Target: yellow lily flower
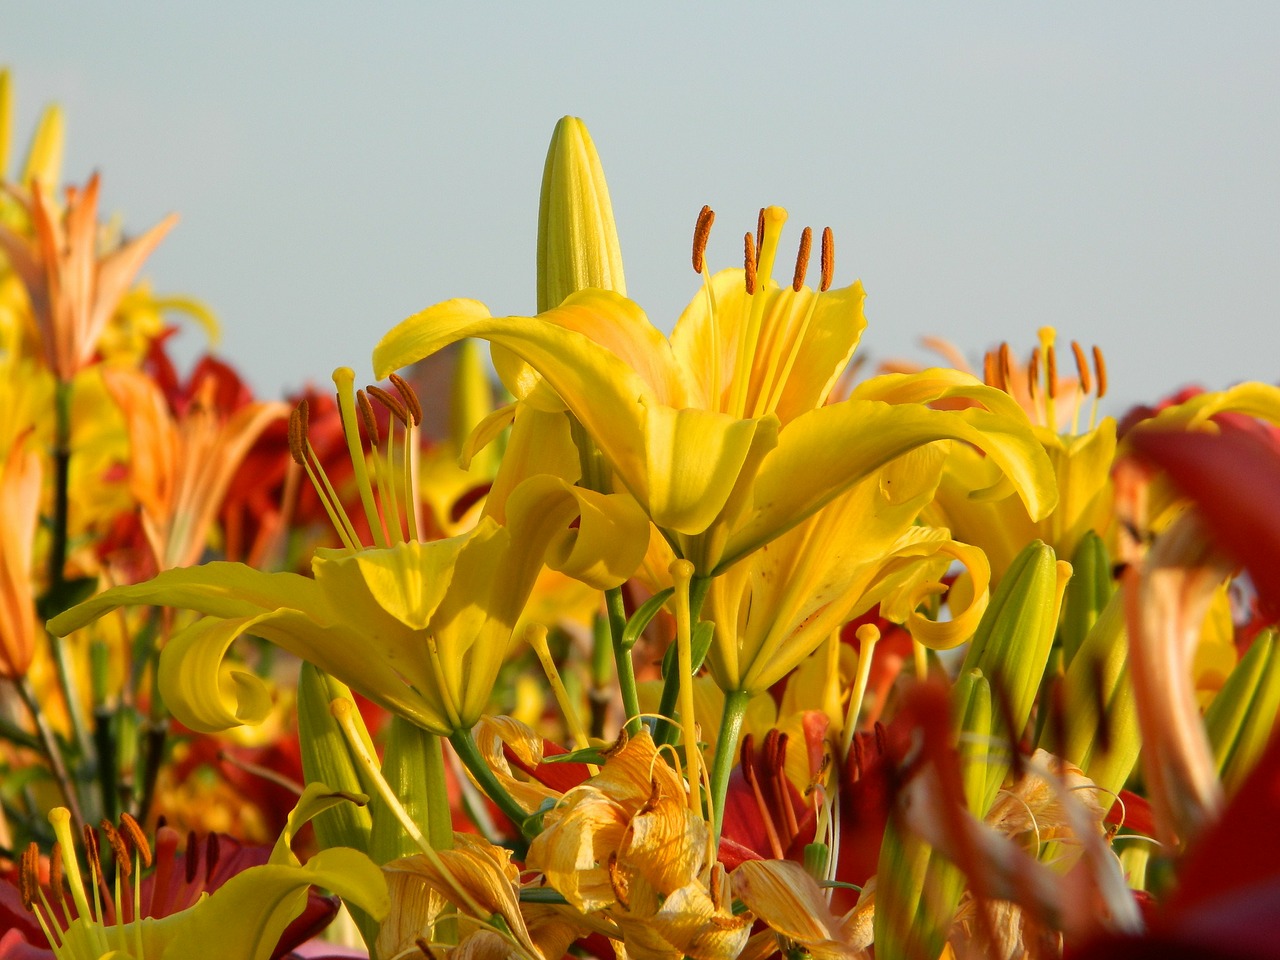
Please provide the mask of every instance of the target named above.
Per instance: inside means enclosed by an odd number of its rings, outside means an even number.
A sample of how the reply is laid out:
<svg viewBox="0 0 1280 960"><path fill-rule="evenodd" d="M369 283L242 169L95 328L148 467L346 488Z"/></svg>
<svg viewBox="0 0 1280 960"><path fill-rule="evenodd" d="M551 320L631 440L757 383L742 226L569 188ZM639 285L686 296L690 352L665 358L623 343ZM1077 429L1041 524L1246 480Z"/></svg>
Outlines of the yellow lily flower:
<svg viewBox="0 0 1280 960"><path fill-rule="evenodd" d="M1011 359L1007 345L986 355L985 381L1005 391L1026 410L1033 422L1033 433L1047 456L1059 490L1056 508L1040 517L1032 514L1002 479L1000 467L971 448L956 444L945 466L934 503L922 512L926 522L949 529L957 539L980 546L989 558L993 580L998 581L1024 546L1038 538L1051 546L1059 557L1072 557L1084 534L1091 530L1106 538L1113 518L1113 494L1110 476L1117 448L1116 422L1110 417L1096 418L1096 401L1106 395L1106 370L1101 352L1094 348L1095 371L1091 372L1083 350L1073 341L1078 377L1069 379L1058 374L1054 330L1044 327L1040 332L1041 342L1024 368ZM1084 403L1094 393L1088 429L1076 433Z"/></svg>
<svg viewBox="0 0 1280 960"><path fill-rule="evenodd" d="M114 923L104 922L98 891L106 887L94 850L89 852L91 876L86 882L77 859L68 810L56 807L49 818L60 844L60 874L68 879L76 917L63 927L42 891L32 905L47 933L57 960L196 960L228 957L267 960L289 923L303 911L312 884L324 887L379 918L388 912L388 895L379 869L366 855L346 847L320 851L303 866L289 847L296 832L314 816L336 805L364 798L334 792L322 783L309 784L289 818L266 864L245 870L188 909L163 918L149 917ZM136 916L137 906L124 879L139 872L152 857L140 832L124 831L124 836L109 832L117 862L115 917ZM35 876L24 877L24 887L35 896ZM136 857L128 855L128 843L135 846ZM64 896L63 891L54 891L55 900ZM122 900L129 908L121 911Z"/></svg>
<svg viewBox="0 0 1280 960"><path fill-rule="evenodd" d="M606 290L582 290L535 317L493 318L478 301L450 300L410 317L388 333L374 350L373 365L379 375L420 359L463 337L481 337L521 358L524 367L498 366L513 394L538 409L570 411L584 427L614 473L699 576L710 576L779 535L894 458L935 440L952 438L974 444L1001 468L1037 519L1051 510L1056 499L1049 463L1016 404L1004 394L975 381L912 380L913 388L826 404L832 389L846 367L864 325L861 284L830 291L833 252L825 241L821 291L803 286L809 244L803 240L794 284L780 288L770 277L786 212L773 206L762 213L758 263L751 239L743 270L721 271L684 312L668 341L630 300ZM964 410L933 409L928 403L961 394L976 405ZM701 217L694 265L699 269L710 213Z"/></svg>
<svg viewBox="0 0 1280 960"><path fill-rule="evenodd" d="M951 540L946 531L915 525L920 509L933 498L943 451L929 445L902 457L855 485L819 511L713 581L702 616L715 623L715 637L707 659L713 676L723 690L759 694L787 675L824 642L831 633L879 602L889 618L905 622L918 640L933 648L951 648L971 636L987 604L988 567L980 550ZM970 576L972 600L948 622L934 622L917 611L922 601L945 589L940 581L954 560L961 560Z"/></svg>
<svg viewBox="0 0 1280 960"><path fill-rule="evenodd" d="M491 499L473 531L430 543L416 540L412 507L400 514L390 464L375 453L374 462L382 496L379 510L361 444L350 369L335 373L347 435L374 544L363 547L324 475L315 476L317 490L330 490L329 508L346 547L316 551L312 579L288 573L264 573L240 564L222 562L164 572L145 584L114 588L51 620L49 629L64 635L121 606L157 604L194 610L205 617L173 637L161 655L159 682L171 712L194 730L211 732L263 719L271 701L260 678L222 662L232 642L246 631L275 643L433 733L446 736L474 725L488 704L515 627L543 563L599 587L623 583L639 563L647 538L647 521L628 499L579 490L552 476L533 476L516 487L503 505ZM295 454L314 470L302 416L294 416ZM407 449L414 449L416 427L406 418ZM407 489L416 489L411 459Z"/></svg>

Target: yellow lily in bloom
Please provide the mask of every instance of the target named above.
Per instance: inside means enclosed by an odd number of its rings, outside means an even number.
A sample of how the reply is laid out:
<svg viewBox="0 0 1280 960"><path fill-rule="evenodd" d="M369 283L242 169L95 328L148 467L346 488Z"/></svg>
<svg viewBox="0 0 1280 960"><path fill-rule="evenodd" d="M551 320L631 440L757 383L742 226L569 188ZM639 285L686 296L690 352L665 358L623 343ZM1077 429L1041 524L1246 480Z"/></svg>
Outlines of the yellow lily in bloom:
<svg viewBox="0 0 1280 960"><path fill-rule="evenodd" d="M978 549L951 540L946 531L915 525L921 508L933 498L943 451L930 445L903 456L872 476L859 482L815 514L715 579L709 591L703 617L715 623L715 637L707 658L714 679L723 690L762 693L793 670L839 628L879 602L888 618L906 623L918 640L935 649L954 647L971 636L987 604L988 562ZM971 601L948 622L934 622L917 611L922 601L944 590L941 580L955 559L962 562L969 576Z"/></svg>
<svg viewBox="0 0 1280 960"><path fill-rule="evenodd" d="M39 181L33 181L28 196L12 187L8 188L27 212L35 232L34 241L0 222L0 245L26 289L40 334L45 361L61 382L69 383L76 373L92 362L100 337L144 261L178 220L173 214L138 237L99 257L97 209L100 180L95 173L83 189L68 188L66 211L59 212Z"/></svg>
<svg viewBox="0 0 1280 960"><path fill-rule="evenodd" d="M136 369L111 367L102 370L106 388L126 415L130 444L130 490L139 505L144 531L160 570L195 564L207 546L210 529L232 478L252 444L272 421L287 416L288 408L282 403L249 403L232 412L218 410L215 402L216 384L211 376L198 386L186 410L176 417L160 389L151 378Z"/></svg>
<svg viewBox="0 0 1280 960"><path fill-rule="evenodd" d="M265 574L238 563L217 563L165 572L143 585L114 588L50 621L50 630L66 634L119 607L150 604L192 609L205 617L172 638L162 653L159 680L167 705L189 728L210 732L262 720L271 700L258 677L222 662L229 647L243 632L262 637L309 661L390 710L441 736L471 728L486 709L515 627L543 563L599 587L618 585L634 572L648 539L644 516L625 497L597 495L541 474L518 485L504 504L491 501L473 531L447 539L423 543L415 538L414 510L399 507L392 465L380 452L373 458L382 500L376 499L361 443L350 369L335 372L346 432L374 545L362 545L325 476L314 474L318 491L328 490L328 505L345 547L316 551L312 579L288 573ZM313 472L317 463L305 441L304 417L294 415L295 452ZM416 426L406 417L406 449L416 446ZM408 481L398 489L417 489L410 457Z"/></svg>
<svg viewBox="0 0 1280 960"><path fill-rule="evenodd" d="M64 927L46 897L33 876L24 877L24 887L33 894L33 908L47 934L57 960L198 960L229 957L268 960L289 923L303 911L311 885L323 886L380 919L389 909L386 885L377 866L364 854L346 847L318 852L303 866L289 847L296 832L314 816L334 806L362 798L334 792L322 783L309 784L292 813L266 864L246 869L184 911L160 918L150 917L115 923L103 922L98 890L107 888L99 864L90 851L91 878L84 878L76 854L69 812L57 807L49 816L60 845L61 873L68 880L76 917ZM135 916L138 908L126 879L152 859L140 831L112 832L117 868L114 917ZM52 893L66 911L63 890ZM121 856L129 850L126 840L136 849L136 856Z"/></svg>
<svg viewBox="0 0 1280 960"><path fill-rule="evenodd" d="M373 364L378 375L418 360L463 337L484 338L521 358L526 367L500 370L513 394L538 409L571 411L598 447L620 485L630 492L698 576L710 576L779 535L894 458L938 439L959 439L975 445L1000 467L1037 519L1052 509L1056 497L1049 463L1014 401L971 378L965 383L918 377L905 389L828 404L829 394L847 365L864 325L861 284L830 291L833 251L825 241L820 292L803 286L809 243L803 240L793 285L781 288L770 279L786 211L773 206L762 213L758 263L751 239L743 270L721 271L685 311L668 341L634 303L615 293L598 290L579 291L537 317L492 318L483 304L468 300L447 301L408 318L386 335L374 351ZM962 410L933 409L927 403L961 394L975 406ZM694 264L699 270L710 214L703 212Z"/></svg>
<svg viewBox="0 0 1280 960"><path fill-rule="evenodd" d="M1090 370L1083 351L1073 341L1078 377L1069 379L1058 375L1054 330L1042 328L1041 343L1024 369L1011 359L1007 346L987 354L985 380L1010 394L1026 410L1034 423L1033 432L1048 458L1058 487L1057 507L1043 516L1035 516L1002 480L1000 467L974 450L957 444L945 466L934 503L923 511L924 521L949 529L957 539L980 546L989 558L993 580L998 581L1024 546L1038 538L1053 547L1057 556L1072 557L1084 534L1091 530L1106 538L1113 517L1111 471L1117 448L1116 423L1111 417L1096 419L1096 401L1106 395L1106 372L1101 353L1094 349L1096 377ZM1097 388L1087 429L1076 434L1083 404ZM968 377L966 373L939 371L938 376Z"/></svg>

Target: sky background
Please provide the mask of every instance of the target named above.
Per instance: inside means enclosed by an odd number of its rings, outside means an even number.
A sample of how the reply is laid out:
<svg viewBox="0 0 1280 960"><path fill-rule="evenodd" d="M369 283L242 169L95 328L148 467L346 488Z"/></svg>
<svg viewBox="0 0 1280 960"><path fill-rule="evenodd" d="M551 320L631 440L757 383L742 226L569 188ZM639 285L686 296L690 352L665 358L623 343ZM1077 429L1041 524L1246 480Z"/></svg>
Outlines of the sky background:
<svg viewBox="0 0 1280 960"><path fill-rule="evenodd" d="M666 330L699 285L689 266L690 233L703 202L718 211L707 259L714 268L740 264L741 237L765 202L789 208L788 247L806 224L835 230L838 283L864 280L869 324L861 349L872 358L926 358L919 336L945 335L973 358L1002 339L1026 353L1042 324L1107 353L1115 412L1194 381L1215 389L1246 378L1275 382L1280 341L1275 290L1280 259L1280 3L810 4L791 14L769 4L429 3L26 3L4 5L0 61L11 66L17 97L16 153L22 151L42 104L59 101L67 113L66 177L78 181L101 169L105 206L137 233L174 209L183 219L143 271L160 293L191 293L211 305L225 325L221 351L267 397L326 379L335 365L352 365L366 379L373 344L403 317L449 296L477 297L502 314L534 311L537 199L548 137L563 113L586 119L607 172L623 249L629 294ZM188 355L202 344L194 327L184 338Z"/></svg>

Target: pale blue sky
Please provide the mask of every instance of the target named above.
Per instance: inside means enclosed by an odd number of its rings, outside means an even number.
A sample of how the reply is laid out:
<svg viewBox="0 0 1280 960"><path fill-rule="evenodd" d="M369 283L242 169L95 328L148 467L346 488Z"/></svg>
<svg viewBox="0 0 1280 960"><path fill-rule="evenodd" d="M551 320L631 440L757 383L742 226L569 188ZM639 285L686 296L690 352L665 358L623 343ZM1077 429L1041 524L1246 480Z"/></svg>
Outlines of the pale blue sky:
<svg viewBox="0 0 1280 960"><path fill-rule="evenodd" d="M1027 351L1040 324L1106 349L1116 401L1151 399L1192 380L1215 388L1242 379L1276 380L1280 335L1273 290L1280 262L1280 4L812 4L787 15L766 4L432 3L20 3L5 4L0 59L14 68L21 144L41 104L56 98L68 112L68 176L103 170L105 203L137 231L175 208L184 219L145 270L160 291L195 293L217 309L227 329L222 351L270 396L348 364L367 378L369 353L381 334L409 313L450 296L475 296L502 313L532 311L537 196L546 143L557 117L570 112L587 119L609 177L632 296L666 329L697 286L687 258L694 217L705 201L719 213L709 257L712 266L732 266L763 202L789 207L792 243L804 224L835 229L838 281L864 280L870 325L862 347L874 357L914 354L920 334L944 334L974 356L1002 338Z"/></svg>

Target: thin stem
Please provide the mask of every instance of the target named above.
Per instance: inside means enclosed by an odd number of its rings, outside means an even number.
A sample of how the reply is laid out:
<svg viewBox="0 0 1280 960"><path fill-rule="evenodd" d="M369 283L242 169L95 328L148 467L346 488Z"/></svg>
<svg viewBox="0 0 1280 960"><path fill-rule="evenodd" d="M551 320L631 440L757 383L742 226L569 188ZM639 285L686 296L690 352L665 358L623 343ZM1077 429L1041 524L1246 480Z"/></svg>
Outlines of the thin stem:
<svg viewBox="0 0 1280 960"><path fill-rule="evenodd" d="M629 735L637 735L641 730L640 708L633 663L630 650L624 647L622 641L627 619L622 588L618 587L605 591L606 606L619 686L622 698L625 717L625 729Z"/></svg>
<svg viewBox="0 0 1280 960"><path fill-rule="evenodd" d="M751 694L743 689L726 693L724 707L711 774L711 800L713 807L715 841L718 845L723 823L724 806L730 775L736 758L739 738Z"/></svg>
<svg viewBox="0 0 1280 960"><path fill-rule="evenodd" d="M456 729L448 738L458 756L477 782L481 790L497 805L499 809L516 827L524 838L533 838L525 831L533 826L528 823L530 816L505 789L480 753L468 729Z"/></svg>
<svg viewBox="0 0 1280 960"><path fill-rule="evenodd" d="M42 710L28 679L24 676L13 681L19 695L32 717L42 749L49 761L51 770L78 830L83 834L84 820L75 785L69 774L59 743Z"/></svg>

